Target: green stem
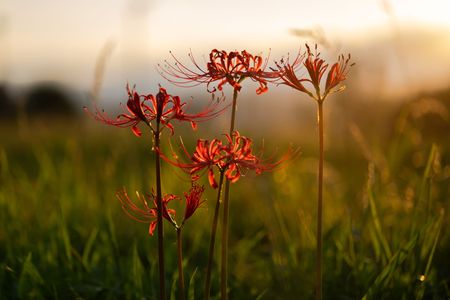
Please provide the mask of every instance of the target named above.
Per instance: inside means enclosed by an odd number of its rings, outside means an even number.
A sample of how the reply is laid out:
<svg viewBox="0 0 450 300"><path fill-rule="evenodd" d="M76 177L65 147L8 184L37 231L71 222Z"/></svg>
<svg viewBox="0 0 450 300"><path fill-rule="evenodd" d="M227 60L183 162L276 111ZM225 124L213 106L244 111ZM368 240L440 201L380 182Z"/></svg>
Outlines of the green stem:
<svg viewBox="0 0 450 300"><path fill-rule="evenodd" d="M157 217L158 239L158 249L159 271L160 300L166 300L165 291L164 266L164 262L163 223L163 210L161 186L161 176L160 157L158 151L160 144L160 123L157 119L156 125L156 129L154 135L154 146L155 158L156 180L156 190L157 212Z"/></svg>
<svg viewBox="0 0 450 300"><path fill-rule="evenodd" d="M229 199L230 181L227 180L225 186L224 205L223 209L222 230L222 237L221 260L221 300L227 300L227 290L228 256L228 228L229 206Z"/></svg>
<svg viewBox="0 0 450 300"><path fill-rule="evenodd" d="M229 212L229 204L230 186L230 182L227 180L225 184L225 190L223 210L222 229L222 237L221 260L221 300L227 300L228 297L227 292L228 266L228 240L229 230L228 226ZM234 131L235 123L237 103L238 90L234 88L233 96L232 111L230 125L230 129L229 133L231 137Z"/></svg>
<svg viewBox="0 0 450 300"><path fill-rule="evenodd" d="M210 293L211 279L211 273L214 253L215 243L216 234L219 214L220 204L221 195L222 191L224 177L224 173L225 172L221 171L220 176L216 203L214 212L213 221L211 229L210 243L209 247L208 260L205 283L204 296L204 300L209 300Z"/></svg>
<svg viewBox="0 0 450 300"><path fill-rule="evenodd" d="M318 179L318 200L317 223L317 236L316 259L316 300L322 300L322 246L323 242L322 231L322 218L323 178L324 145L323 112L323 100L319 98L318 105L318 110L317 115L319 131L319 156Z"/></svg>
<svg viewBox="0 0 450 300"><path fill-rule="evenodd" d="M230 136L232 135L233 131L234 131L236 114L237 104L238 90L236 89L235 88L233 94L232 111L230 123L230 128L229 132Z"/></svg>
<svg viewBox="0 0 450 300"><path fill-rule="evenodd" d="M177 244L178 264L179 286L179 288L180 300L184 300L185 298L185 293L184 278L182 260L182 246L181 231L181 227L180 227L176 229L177 235Z"/></svg>

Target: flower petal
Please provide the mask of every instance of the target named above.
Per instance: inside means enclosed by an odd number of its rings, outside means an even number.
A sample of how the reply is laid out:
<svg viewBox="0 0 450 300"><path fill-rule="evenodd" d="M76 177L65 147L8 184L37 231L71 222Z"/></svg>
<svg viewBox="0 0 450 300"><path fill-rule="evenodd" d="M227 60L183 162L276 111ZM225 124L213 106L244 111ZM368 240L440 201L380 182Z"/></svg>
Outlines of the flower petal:
<svg viewBox="0 0 450 300"><path fill-rule="evenodd" d="M136 126L134 126L131 128L133 132L137 137L141 137L142 133L140 129Z"/></svg>

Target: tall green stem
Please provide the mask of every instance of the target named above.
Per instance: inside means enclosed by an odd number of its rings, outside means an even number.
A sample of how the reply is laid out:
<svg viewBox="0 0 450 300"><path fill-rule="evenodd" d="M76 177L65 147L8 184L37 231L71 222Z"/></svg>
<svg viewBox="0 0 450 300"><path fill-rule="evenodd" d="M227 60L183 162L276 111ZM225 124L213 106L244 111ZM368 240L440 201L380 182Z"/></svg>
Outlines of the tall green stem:
<svg viewBox="0 0 450 300"><path fill-rule="evenodd" d="M232 111L230 123L230 128L229 132L230 136L232 135L233 131L234 131L236 114L237 104L238 90L236 89L235 88L233 94Z"/></svg>
<svg viewBox="0 0 450 300"><path fill-rule="evenodd" d="M165 294L164 263L163 223L163 210L161 186L161 176L160 157L158 151L160 144L160 120L157 120L156 125L156 129L154 135L154 145L155 159L156 181L156 190L157 212L157 217L158 239L158 249L159 271L160 299L165 300L166 298Z"/></svg>
<svg viewBox="0 0 450 300"><path fill-rule="evenodd" d="M220 176L216 203L214 212L213 221L211 229L210 243L209 247L208 260L205 283L204 296L204 300L209 300L210 293L211 277L211 273L214 253L215 243L216 234L219 214L220 202L223 184L224 176L224 171L221 171Z"/></svg>
<svg viewBox="0 0 450 300"><path fill-rule="evenodd" d="M221 300L226 300L228 295L227 294L227 285L228 263L228 227L229 205L229 199L230 181L227 180L225 184L224 206L223 209L222 229L221 264Z"/></svg>
<svg viewBox="0 0 450 300"><path fill-rule="evenodd" d="M319 156L318 179L318 200L317 223L317 236L316 259L316 300L322 300L322 246L323 241L322 234L322 209L323 187L323 170L324 152L324 148L323 109L323 100L319 98L318 103L318 109L317 114L319 133Z"/></svg>
<svg viewBox="0 0 450 300"><path fill-rule="evenodd" d="M181 227L180 227L176 229L177 235L177 247L178 265L179 285L179 298L180 300L184 300L185 298L185 293L184 278L182 260L182 250Z"/></svg>
<svg viewBox="0 0 450 300"><path fill-rule="evenodd" d="M222 237L221 260L221 300L225 300L228 298L227 291L228 265L228 228L229 206L230 182L227 180L225 184L225 190L223 210L222 229ZM235 124L238 90L234 88L233 96L232 111L230 125L230 129L229 134L232 135L234 130Z"/></svg>

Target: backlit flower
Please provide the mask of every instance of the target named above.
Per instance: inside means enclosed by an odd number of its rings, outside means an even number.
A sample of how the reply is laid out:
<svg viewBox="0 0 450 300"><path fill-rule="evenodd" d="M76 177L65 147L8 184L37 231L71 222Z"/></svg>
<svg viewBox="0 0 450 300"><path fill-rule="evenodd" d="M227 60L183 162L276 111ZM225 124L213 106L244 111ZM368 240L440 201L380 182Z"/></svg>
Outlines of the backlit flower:
<svg viewBox="0 0 450 300"><path fill-rule="evenodd" d="M324 62L326 61L322 59L319 52L317 52L317 44L315 47L315 52L313 53L308 45L306 45L307 49L307 56L304 65L308 72L309 76L309 80L316 89L317 90L319 89L322 77L329 65Z"/></svg>
<svg viewBox="0 0 450 300"><path fill-rule="evenodd" d="M262 57L258 55L252 55L245 50L240 52L236 51L229 52L222 50L213 49L209 55L209 60L206 64L206 67L200 67L190 51L189 56L194 66L193 70L189 68L182 63L171 53L175 63L166 62L164 67L159 65L160 74L169 81L174 84L182 86L189 87L205 83L209 92L222 91L223 85L228 84L234 89L239 91L241 87L240 83L246 78L249 78L260 84L256 91L258 95L267 91L267 79L276 76L271 72L266 72L265 70L268 60L263 61ZM211 88L212 83L217 84Z"/></svg>
<svg viewBox="0 0 450 300"><path fill-rule="evenodd" d="M124 112L120 114L114 119L109 117L104 110L100 110L96 105L95 108L95 112L93 115L95 119L109 125L120 127L131 127L133 132L137 136L141 136L141 131L137 126L141 121L149 125L149 116L150 106L147 104L148 100L144 95L139 95L134 88L130 89L129 85L127 85L128 99L126 106L127 107L123 107ZM85 107L85 112L92 113Z"/></svg>
<svg viewBox="0 0 450 300"><path fill-rule="evenodd" d="M209 183L213 188L217 188L218 185L216 181L213 168L217 167L222 170L225 167L226 161L224 160L226 153L223 152L222 140L214 139L210 141L203 139L198 139L195 150L191 157L184 145L181 146L185 154L191 162L185 163L178 161L172 161L161 153L160 154L161 157L168 162L189 172L193 180L196 180L201 176L198 174L207 169ZM175 158L179 157L174 153L173 153Z"/></svg>
<svg viewBox="0 0 450 300"><path fill-rule="evenodd" d="M160 87L159 92L155 95L150 94L146 95L139 95L134 88L132 90L127 84L128 100L125 108L123 107L124 112L120 114L115 118L110 118L103 110L99 110L95 105L95 112L93 115L95 119L109 125L120 127L131 127L133 132L137 136L143 135L137 125L142 122L148 125L155 133L155 128L153 121L159 122L170 130L173 135L174 129L171 120L185 121L189 122L194 130L197 126L197 122L205 121L213 118L223 112L225 108L218 109L219 101L211 100L208 106L198 113L192 114L186 112L187 107L187 103L181 101L180 97L171 95L167 93L166 89ZM85 108L86 111L90 113L89 109Z"/></svg>
<svg viewBox="0 0 450 300"><path fill-rule="evenodd" d="M201 205L204 201L201 200L201 197L204 191L204 187L196 184L193 184L189 192L185 192L184 195L186 202L184 218L183 223L190 218Z"/></svg>
<svg viewBox="0 0 450 300"><path fill-rule="evenodd" d="M289 86L302 92L306 93L311 96L312 96L311 92L305 88L304 83L308 81L307 79L303 78L298 78L296 74L297 69L304 63L305 53L299 53L293 62L290 62L289 55L286 60L282 59L278 62L275 62L279 72L279 78L278 82Z"/></svg>
<svg viewBox="0 0 450 300"><path fill-rule="evenodd" d="M154 193L146 195L145 196L136 192L137 199L139 204L134 203L130 198L125 190L123 190L116 193L118 199L121 203L123 211L131 218L139 222L145 223L149 223L149 234L153 235L155 229L157 224L157 210L156 197ZM163 217L170 222L173 223L173 218L175 214L175 210L167 208L167 204L171 201L178 198L176 195L168 194L163 197L162 201L163 205ZM151 208L148 203L152 203L153 205Z"/></svg>
<svg viewBox="0 0 450 300"><path fill-rule="evenodd" d="M313 52L310 47L306 44L307 51L303 53L299 52L295 60L291 63L288 58L287 60L281 59L280 62L275 62L277 68L272 70L278 71L278 80L273 81L276 83L284 84L307 94L311 97L319 101L323 101L328 94L342 90L343 86L334 90L333 89L345 80L350 67L355 64L350 64L350 55L345 59L343 55L339 56L338 61L329 68L329 65L321 58L320 54L317 50L317 44L315 47L315 51ZM303 67L305 67L308 76L300 76L296 73ZM328 72L325 84L322 79L328 69ZM313 88L313 90L306 87L305 84L310 84ZM323 92L322 90L322 86L324 86Z"/></svg>
<svg viewBox="0 0 450 300"><path fill-rule="evenodd" d="M209 183L211 187L216 188L218 187L214 172L214 167L223 172L226 179L233 183L239 180L244 170L253 170L258 174L267 171L273 170L284 162L298 154L298 150L291 150L278 161L274 161L271 159L263 160L252 153L252 139L240 135L237 130L231 135L225 135L226 143L214 138L211 142L207 140L198 140L194 152L191 156L182 144L183 151L188 158L189 162L172 161L161 153L161 157L168 162L188 172L191 176L192 180L197 180L200 176L202 171L207 170ZM175 153L174 157L179 158Z"/></svg>
<svg viewBox="0 0 450 300"><path fill-rule="evenodd" d="M327 93L334 92L331 90L345 80L347 75L349 71L349 67L353 66L355 64L349 64L351 57L349 53L346 59L344 55L340 55L337 63L333 64L329 72L327 77L325 89L325 93L329 94Z"/></svg>

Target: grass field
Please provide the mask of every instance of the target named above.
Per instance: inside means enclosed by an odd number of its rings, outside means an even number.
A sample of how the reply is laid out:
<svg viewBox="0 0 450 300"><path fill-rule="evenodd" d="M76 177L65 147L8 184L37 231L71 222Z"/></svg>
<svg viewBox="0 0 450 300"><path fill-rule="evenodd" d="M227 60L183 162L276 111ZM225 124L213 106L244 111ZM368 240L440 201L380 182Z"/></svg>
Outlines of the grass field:
<svg viewBox="0 0 450 300"><path fill-rule="evenodd" d="M114 195L123 185L130 191L147 191L153 186L154 178L148 136L138 139L127 130L88 125L84 120L73 120L73 124L48 123L44 125L5 124L1 129L0 150L0 299L156 299L158 288L157 253L156 237L148 237L148 227L127 218ZM325 159L324 218L324 299L448 299L450 295L450 241L448 212L450 208L450 152L448 131L428 131L422 117L406 113L391 120L390 134L380 143L372 143L358 125L352 125L345 137L329 134ZM302 155L283 169L258 176L249 175L232 186L230 233L230 299L311 299L314 291L315 227L317 168L317 149L314 142L301 143ZM215 192L207 188L205 204L187 224L184 230L184 256L186 283L190 299L198 299L202 294ZM175 232L166 225L166 280L171 299L177 299L177 277ZM183 173L165 164L163 171L163 192L180 193L189 187L189 181ZM218 269L213 269L212 295L218 296ZM290 141L276 141L282 150ZM267 137L268 144L276 142Z"/></svg>

